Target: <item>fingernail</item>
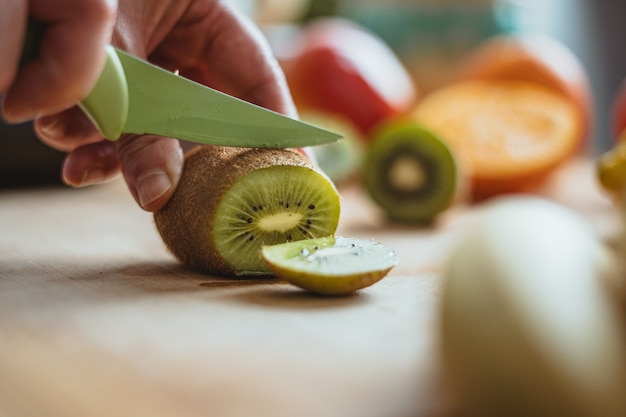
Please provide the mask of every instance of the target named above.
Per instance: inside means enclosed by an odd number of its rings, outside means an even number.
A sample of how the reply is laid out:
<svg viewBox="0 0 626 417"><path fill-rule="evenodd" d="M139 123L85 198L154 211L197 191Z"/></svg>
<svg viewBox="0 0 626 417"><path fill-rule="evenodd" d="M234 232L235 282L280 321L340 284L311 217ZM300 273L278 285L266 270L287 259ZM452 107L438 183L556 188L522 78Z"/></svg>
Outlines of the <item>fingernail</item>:
<svg viewBox="0 0 626 417"><path fill-rule="evenodd" d="M36 120L35 126L40 135L44 136L49 139L54 139L61 136L61 131L56 127L59 123L60 119L59 117L41 117Z"/></svg>
<svg viewBox="0 0 626 417"><path fill-rule="evenodd" d="M3 103L2 110L2 118L9 124L17 124L26 122L35 119L37 115L36 112L27 111L15 112L13 108Z"/></svg>
<svg viewBox="0 0 626 417"><path fill-rule="evenodd" d="M157 170L144 175L139 179L137 190L140 206L145 207L165 194L172 186L170 179L166 172L162 170Z"/></svg>
<svg viewBox="0 0 626 417"><path fill-rule="evenodd" d="M105 171L99 168L95 167L87 170L84 174L82 178L80 183L73 186L82 187L87 186L93 184L103 182L105 178Z"/></svg>

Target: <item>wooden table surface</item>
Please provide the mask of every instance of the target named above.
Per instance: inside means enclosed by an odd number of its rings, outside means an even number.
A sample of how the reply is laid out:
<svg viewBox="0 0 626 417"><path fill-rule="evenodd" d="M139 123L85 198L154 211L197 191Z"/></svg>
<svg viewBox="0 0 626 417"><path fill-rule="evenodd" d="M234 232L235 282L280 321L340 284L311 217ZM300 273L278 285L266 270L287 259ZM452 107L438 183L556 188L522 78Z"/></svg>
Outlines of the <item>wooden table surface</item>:
<svg viewBox="0 0 626 417"><path fill-rule="evenodd" d="M88 417L92 416L343 417L396 417L445 415L445 393L440 384L438 354L438 302L442 288L442 268L450 248L478 208L460 205L448 211L435 226L423 229L387 225L382 216L358 188L345 187L339 234L377 239L395 247L401 263L383 281L352 296L337 298L317 297L282 282L269 280L232 280L196 274L182 269L165 249L155 229L151 215L139 210L121 182L77 190L61 188L0 191L0 416ZM584 214L603 238L613 239L621 228L607 197L597 188L589 161L577 159L557 173L540 193Z"/></svg>

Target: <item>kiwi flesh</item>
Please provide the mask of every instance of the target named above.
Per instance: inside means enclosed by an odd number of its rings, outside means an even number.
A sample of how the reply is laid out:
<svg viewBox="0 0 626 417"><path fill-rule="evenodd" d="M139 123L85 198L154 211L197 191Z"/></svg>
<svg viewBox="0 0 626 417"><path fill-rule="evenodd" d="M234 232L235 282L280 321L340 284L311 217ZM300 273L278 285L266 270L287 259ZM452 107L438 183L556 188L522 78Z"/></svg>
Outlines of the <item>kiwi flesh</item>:
<svg viewBox="0 0 626 417"><path fill-rule="evenodd" d="M456 160L449 146L432 132L412 121L395 121L386 124L375 132L372 143L364 159L362 177L364 187L374 202L384 210L391 221L402 223L427 224L432 222L437 216L451 205L457 193L458 171Z"/></svg>
<svg viewBox="0 0 626 417"><path fill-rule="evenodd" d="M372 285L382 279L398 262L398 257L395 251L387 245L370 240L337 236L328 236L320 238L304 240L274 245L264 246L261 252L263 258L277 276L292 284L315 293L327 295L340 295L350 293Z"/></svg>
<svg viewBox="0 0 626 417"><path fill-rule="evenodd" d="M187 153L182 177L172 198L154 217L157 229L170 252L186 267L204 273L225 276L270 275L271 271L261 258L260 248L266 245L326 236L336 231L340 212L340 200L336 189L330 180L315 167L306 156L296 151L281 149L248 149L211 146L201 146Z"/></svg>

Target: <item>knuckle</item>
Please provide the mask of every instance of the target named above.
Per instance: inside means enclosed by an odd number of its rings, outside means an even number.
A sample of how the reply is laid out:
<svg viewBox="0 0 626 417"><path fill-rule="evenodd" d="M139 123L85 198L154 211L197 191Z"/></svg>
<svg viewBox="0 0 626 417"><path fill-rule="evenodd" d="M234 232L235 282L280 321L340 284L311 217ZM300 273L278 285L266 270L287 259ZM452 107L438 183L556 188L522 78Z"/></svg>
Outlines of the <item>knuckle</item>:
<svg viewBox="0 0 626 417"><path fill-rule="evenodd" d="M125 168L125 171L132 176L137 176L142 172L158 166L166 169L171 169L171 165L177 165L182 158L182 152L178 141L174 139L151 135L125 135L115 142L118 159Z"/></svg>
<svg viewBox="0 0 626 417"><path fill-rule="evenodd" d="M118 157L122 164L126 166L141 170L147 159L149 163L154 163L152 157L148 158L146 157L152 155L154 146L158 143L158 137L147 135L125 135L115 142Z"/></svg>
<svg viewBox="0 0 626 417"><path fill-rule="evenodd" d="M111 22L115 19L117 8L117 0L93 0L89 2L90 6L90 11L93 17L99 21L107 23Z"/></svg>

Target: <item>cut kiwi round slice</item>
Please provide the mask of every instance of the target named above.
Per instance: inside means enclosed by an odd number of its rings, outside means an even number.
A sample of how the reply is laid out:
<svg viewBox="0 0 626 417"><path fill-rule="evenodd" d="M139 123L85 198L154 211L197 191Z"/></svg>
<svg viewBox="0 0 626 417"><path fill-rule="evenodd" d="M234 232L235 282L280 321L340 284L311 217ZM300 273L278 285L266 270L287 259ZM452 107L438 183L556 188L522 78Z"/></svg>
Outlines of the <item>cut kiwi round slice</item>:
<svg viewBox="0 0 626 417"><path fill-rule="evenodd" d="M260 252L261 246L324 236L334 233L338 223L340 211L339 196L332 182L315 168L305 156L296 151L269 149L235 149L207 146L194 149L187 156L182 177L173 198L154 216L157 228L170 251L187 267L206 273L221 275L268 275L272 273L261 257Z"/></svg>
<svg viewBox="0 0 626 417"><path fill-rule="evenodd" d="M405 223L428 223L435 219L437 215L450 206L457 192L458 172L456 160L449 147L437 136L430 131L413 122L405 121L388 123L377 131L365 158L362 176L365 189L376 203L386 212L390 220Z"/></svg>
<svg viewBox="0 0 626 417"><path fill-rule="evenodd" d="M347 294L372 285L382 279L398 262L398 257L395 251L387 245L370 240L333 236L304 240L262 247L262 257L277 276L299 287L316 293L331 295Z"/></svg>

